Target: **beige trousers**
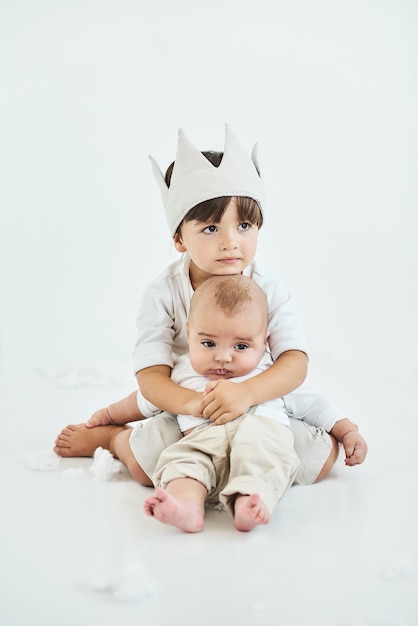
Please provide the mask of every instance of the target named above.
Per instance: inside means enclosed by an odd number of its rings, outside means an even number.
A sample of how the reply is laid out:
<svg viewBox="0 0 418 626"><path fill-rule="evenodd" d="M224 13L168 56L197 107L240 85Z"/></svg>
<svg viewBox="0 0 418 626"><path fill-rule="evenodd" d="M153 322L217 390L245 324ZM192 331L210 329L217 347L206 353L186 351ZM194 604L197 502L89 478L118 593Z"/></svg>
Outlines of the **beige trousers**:
<svg viewBox="0 0 418 626"><path fill-rule="evenodd" d="M220 501L228 507L232 497L238 494L247 495L258 493L271 512L294 480L300 462L293 448L293 435L291 429L274 419L248 413L224 425L214 425L210 422L197 427L189 434L167 448L162 453L152 478L155 485L164 487L173 480L186 477L195 479L206 487L208 494L208 501Z"/></svg>
<svg viewBox="0 0 418 626"><path fill-rule="evenodd" d="M179 430L176 417L168 413L161 413L154 417L137 423L133 428L130 439L131 449L138 463L151 479L161 453L171 444L182 439L182 434ZM314 483L332 450L332 445L330 437L323 429L312 426L301 420L289 418L290 425L294 436L294 447L300 463L294 482L295 484L306 485Z"/></svg>

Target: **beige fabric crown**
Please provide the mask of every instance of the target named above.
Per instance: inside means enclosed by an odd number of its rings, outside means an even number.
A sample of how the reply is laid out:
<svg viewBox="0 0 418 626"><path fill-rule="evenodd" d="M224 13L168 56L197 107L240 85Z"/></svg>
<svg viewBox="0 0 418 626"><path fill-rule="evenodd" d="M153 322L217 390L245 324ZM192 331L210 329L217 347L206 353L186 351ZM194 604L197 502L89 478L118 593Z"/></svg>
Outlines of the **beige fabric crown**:
<svg viewBox="0 0 418 626"><path fill-rule="evenodd" d="M223 158L218 168L213 166L201 152L193 146L182 129L179 129L177 151L170 186L167 187L163 173L154 159L150 156L154 175L159 185L169 227L172 237L188 212L196 205L206 200L224 196L243 196L252 198L258 203L262 213L264 206L264 186L259 174L259 168L257 158L257 143L254 147L250 157L246 152L227 123L225 129L225 141Z"/></svg>

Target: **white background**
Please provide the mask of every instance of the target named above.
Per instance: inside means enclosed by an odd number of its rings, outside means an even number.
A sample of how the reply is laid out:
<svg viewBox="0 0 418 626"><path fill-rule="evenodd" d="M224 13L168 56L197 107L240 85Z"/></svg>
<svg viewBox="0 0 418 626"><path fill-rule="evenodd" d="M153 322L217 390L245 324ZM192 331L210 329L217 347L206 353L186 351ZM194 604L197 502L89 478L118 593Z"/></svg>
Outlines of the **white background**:
<svg viewBox="0 0 418 626"><path fill-rule="evenodd" d="M220 576L213 553L223 554L235 584L226 605L239 620L243 596L256 588L242 574L248 562L269 580L265 597L251 597L251 624L277 624L281 606L286 626L305 623L338 625L413 625L418 617L415 595L418 553L416 523L417 350L418 68L418 4L413 0L280 0L236 1L146 0L0 0L0 259L1 263L0 324L3 460L4 541L8 551L2 574L0 619L7 626L62 623L74 624L90 624L96 610L113 621L122 609L125 623L145 615L151 624L183 619L205 624L225 584L210 586ZM69 488L60 473L32 473L20 461L36 449L49 448L65 423L85 421L91 412L134 387L130 370L136 311L142 287L176 257L147 155L153 154L163 170L174 157L179 126L202 149L223 149L224 123L228 121L249 151L258 140L268 202L258 255L266 269L279 273L289 285L311 346L311 368L321 385L358 422L371 447L366 465L346 470L341 457L333 478L316 488L290 490L271 526L237 537L227 516L208 517L208 528L199 538L179 535L142 515L143 490L127 480L100 486L104 507L113 512L127 490L132 501L120 517L101 520L99 540L84 544L79 526L97 527L94 515L78 504L96 484L86 478ZM148 544L157 537L166 543L158 553L156 576L173 571L152 607L116 605L101 596L80 596L75 584L100 552L104 535L108 550L119 551L117 524L133 546L146 534ZM201 555L187 575L174 568L194 547ZM270 564L271 546L286 536L285 551ZM169 606L167 586L186 581ZM306 556L312 533L320 555ZM381 569L394 566L401 573L385 579ZM284 597L280 603L271 581L274 576ZM61 518L56 499L69 501ZM52 587L40 585L44 575Z"/></svg>

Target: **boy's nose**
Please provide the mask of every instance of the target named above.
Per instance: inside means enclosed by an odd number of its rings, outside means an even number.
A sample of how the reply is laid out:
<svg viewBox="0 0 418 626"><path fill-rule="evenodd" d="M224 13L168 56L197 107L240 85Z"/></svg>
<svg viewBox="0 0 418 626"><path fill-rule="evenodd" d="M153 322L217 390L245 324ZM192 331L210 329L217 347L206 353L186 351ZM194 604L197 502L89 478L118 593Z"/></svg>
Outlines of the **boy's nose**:
<svg viewBox="0 0 418 626"><path fill-rule="evenodd" d="M236 248L235 233L225 233L222 238L221 241L221 245L222 249L230 250Z"/></svg>

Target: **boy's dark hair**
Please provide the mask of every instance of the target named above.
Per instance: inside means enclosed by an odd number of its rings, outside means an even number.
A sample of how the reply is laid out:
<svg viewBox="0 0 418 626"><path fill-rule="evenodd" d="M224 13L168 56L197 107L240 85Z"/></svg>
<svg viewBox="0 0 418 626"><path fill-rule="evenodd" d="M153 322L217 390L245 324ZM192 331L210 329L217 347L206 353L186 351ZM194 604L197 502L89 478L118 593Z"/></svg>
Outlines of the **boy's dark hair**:
<svg viewBox="0 0 418 626"><path fill-rule="evenodd" d="M223 196L221 197L207 200L200 203L194 207L188 212L183 221L190 221L195 220L201 222L213 221L215 223L219 223L223 215L231 200L231 196ZM263 218L258 204L253 198L237 196L238 214L241 221L254 224L260 229L263 222ZM216 167L220 166L223 156L223 152L211 151L202 151L202 154ZM165 176L165 180L168 187L170 186L171 178L175 161L167 169ZM180 234L181 230L181 223L176 232Z"/></svg>

